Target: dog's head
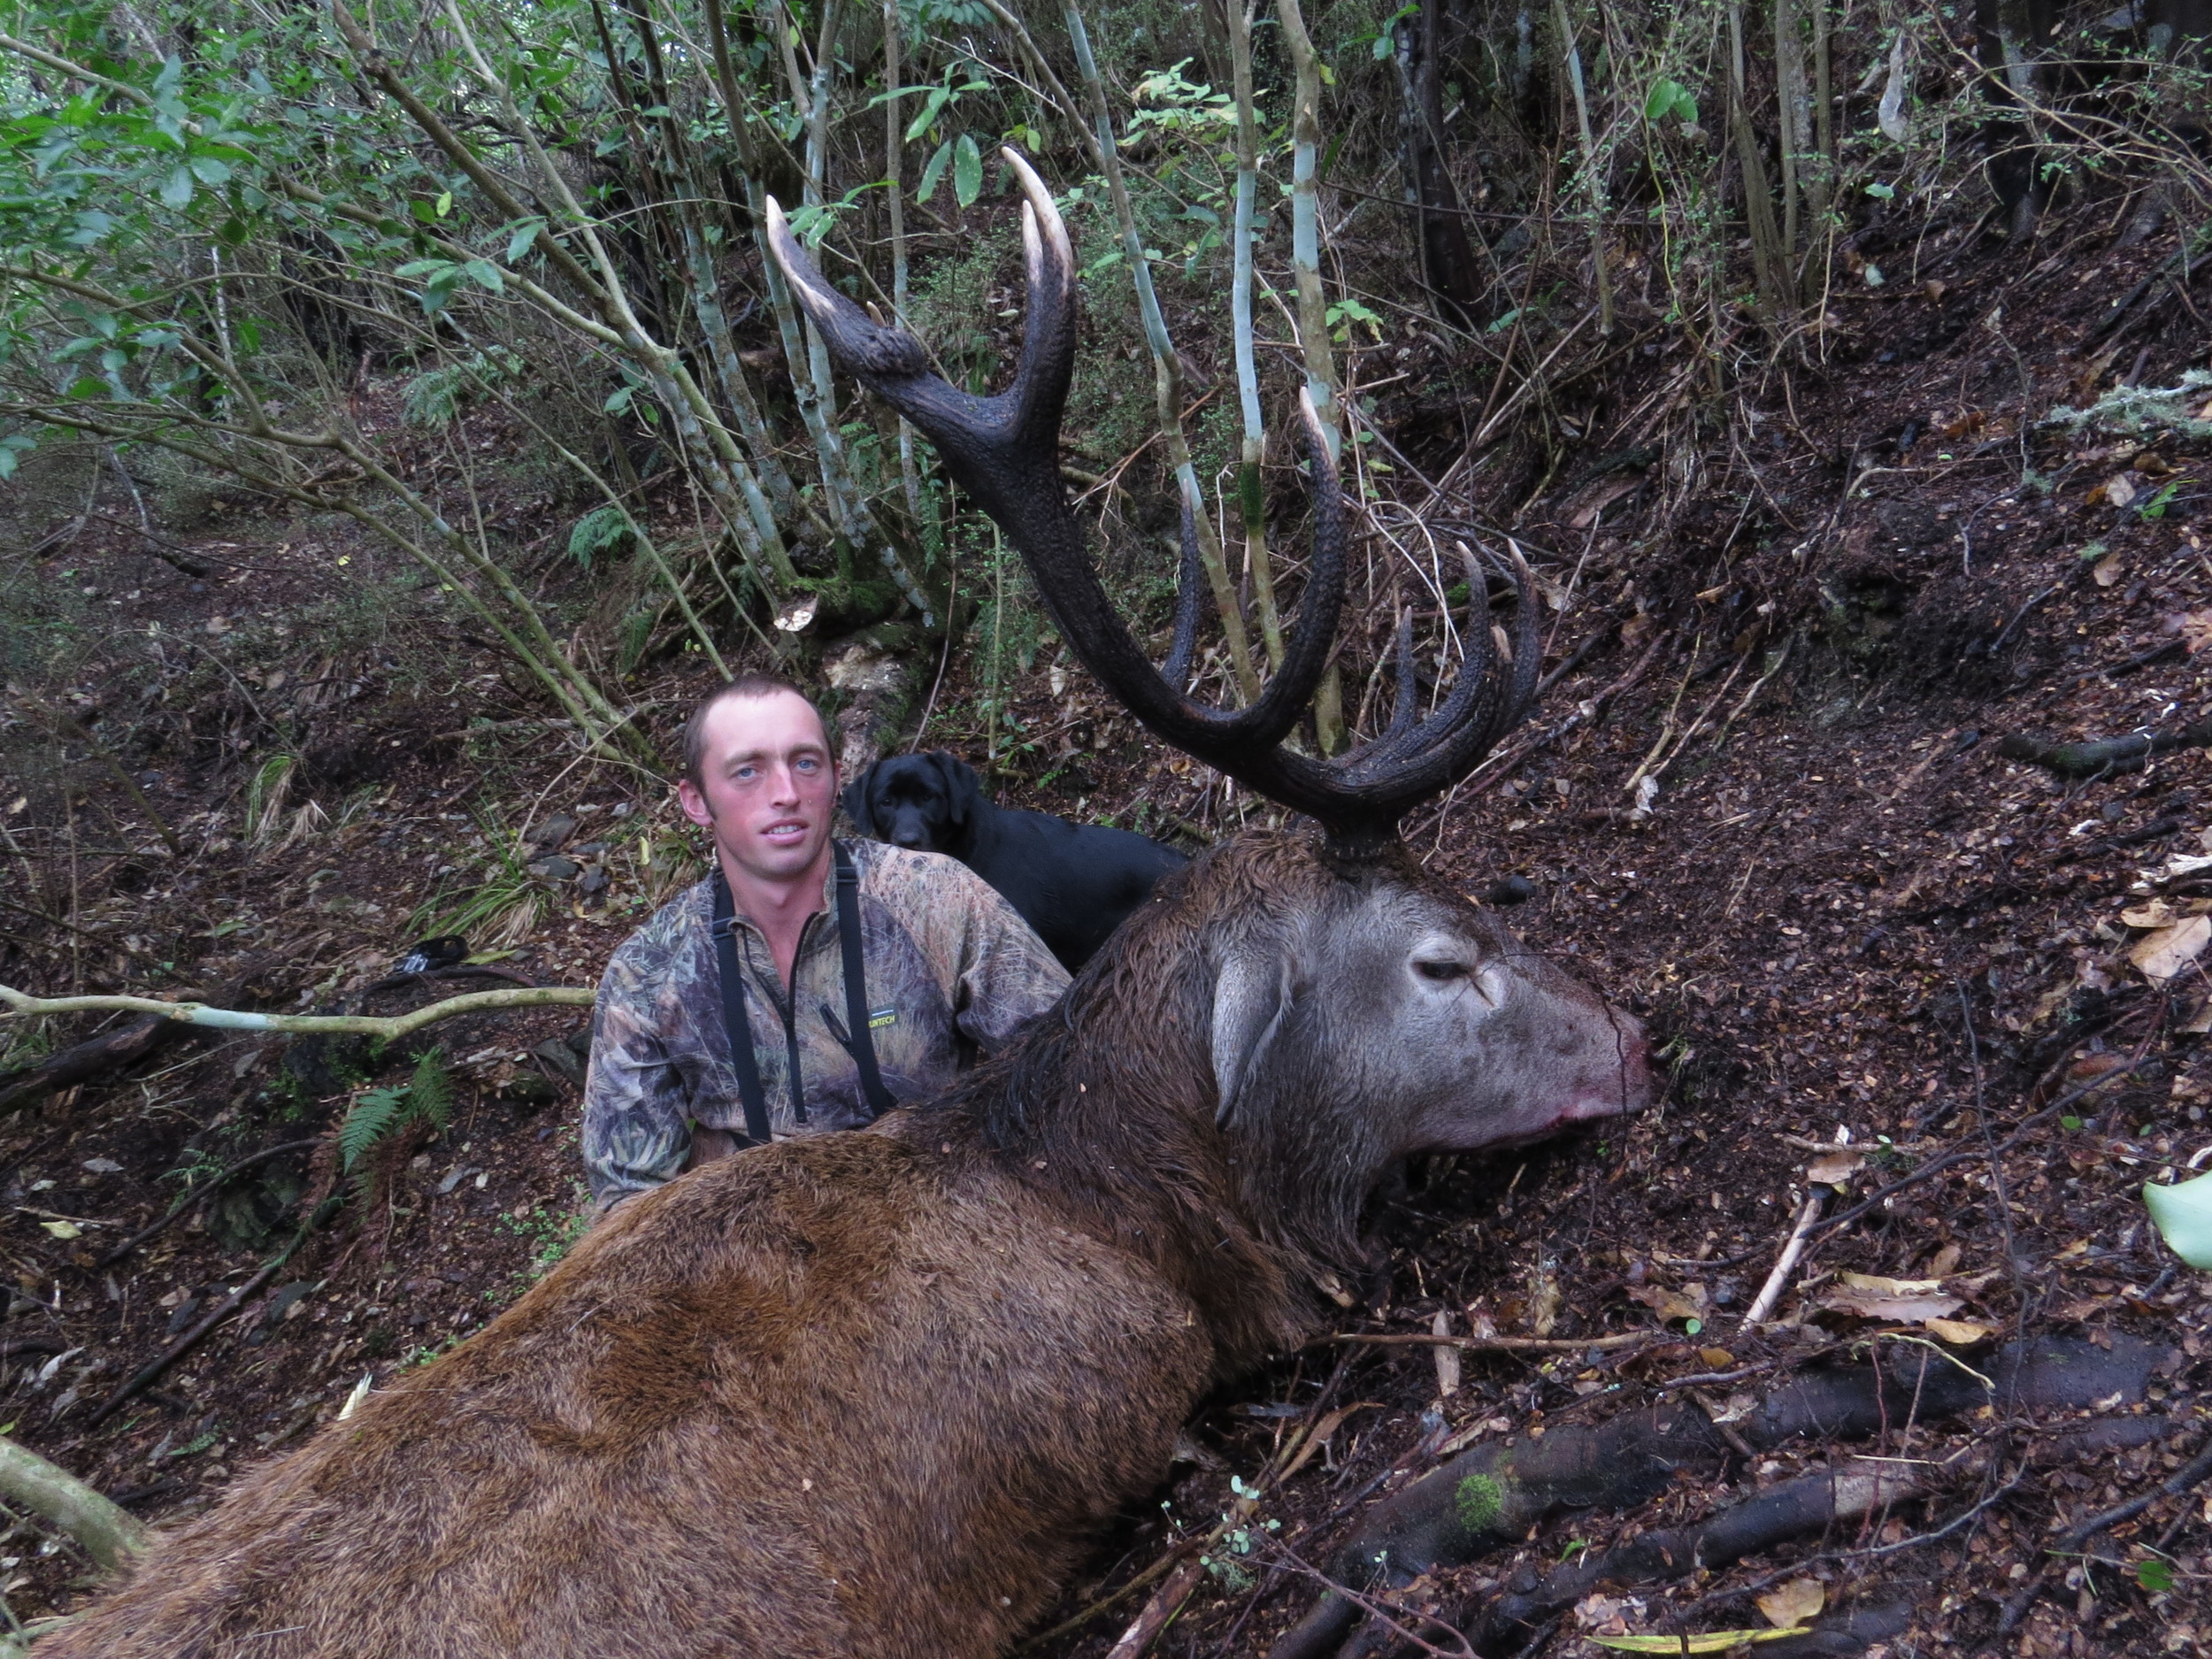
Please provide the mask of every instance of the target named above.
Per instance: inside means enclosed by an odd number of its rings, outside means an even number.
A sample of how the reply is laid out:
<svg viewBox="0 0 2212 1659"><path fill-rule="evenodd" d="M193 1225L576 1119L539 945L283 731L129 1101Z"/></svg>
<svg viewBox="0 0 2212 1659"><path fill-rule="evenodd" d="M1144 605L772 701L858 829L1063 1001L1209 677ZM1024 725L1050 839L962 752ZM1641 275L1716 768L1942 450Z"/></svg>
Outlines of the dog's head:
<svg viewBox="0 0 2212 1659"><path fill-rule="evenodd" d="M848 813L863 833L908 849L944 852L984 803L977 775L965 763L942 750L883 759L868 767L843 793L841 800Z"/></svg>

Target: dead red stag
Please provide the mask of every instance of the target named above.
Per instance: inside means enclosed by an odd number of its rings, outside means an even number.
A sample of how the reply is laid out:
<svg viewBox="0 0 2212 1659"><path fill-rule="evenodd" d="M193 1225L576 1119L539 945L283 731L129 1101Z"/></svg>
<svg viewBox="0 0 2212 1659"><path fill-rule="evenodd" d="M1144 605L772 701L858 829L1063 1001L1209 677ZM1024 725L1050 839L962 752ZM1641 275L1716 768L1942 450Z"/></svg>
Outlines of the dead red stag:
<svg viewBox="0 0 2212 1659"><path fill-rule="evenodd" d="M1327 661L1343 588L1344 538L1334 472L1308 412L1317 537L1310 577L1283 665L1257 702L1233 713L1195 704L1145 659L1094 580L1056 472L1056 439L1075 343L1075 280L1066 234L1041 181L1016 161L1027 199L1028 334L1017 383L996 399L967 397L926 372L920 346L833 294L772 212L772 244L835 357L934 439L953 477L1008 529L1083 662L1160 736L1316 820L1322 832L1243 834L1167 881L1021 1044L942 1097L861 1132L780 1144L712 1163L624 1206L514 1308L437 1363L408 1373L161 1544L129 1583L40 1648L47 1659L697 1655L983 1655L999 1654L1047 1607L1094 1528L1162 1480L1179 1422L1217 1382L1315 1330L1316 1281L1357 1267L1360 1210L1385 1173L1411 1155L1489 1148L1641 1105L1649 1087L1641 1029L1418 869L1394 841L1401 814L1465 773L1524 710L1539 653L1522 570L1509 663L1494 662L1483 573L1471 570L1466 665L1429 719L1402 715L1381 739L1333 763L1281 749ZM1176 657L1187 663L1197 594L1187 583Z"/></svg>

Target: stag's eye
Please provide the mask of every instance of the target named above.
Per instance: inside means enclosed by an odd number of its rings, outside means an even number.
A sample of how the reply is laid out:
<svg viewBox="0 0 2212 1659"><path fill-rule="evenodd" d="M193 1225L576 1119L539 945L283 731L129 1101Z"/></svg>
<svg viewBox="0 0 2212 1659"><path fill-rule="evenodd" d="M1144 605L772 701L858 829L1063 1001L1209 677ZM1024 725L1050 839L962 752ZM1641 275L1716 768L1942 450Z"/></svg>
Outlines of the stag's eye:
<svg viewBox="0 0 2212 1659"><path fill-rule="evenodd" d="M1422 978L1434 982L1448 982L1467 978L1472 971L1469 964L1459 961L1445 959L1418 959L1414 964L1415 972Z"/></svg>

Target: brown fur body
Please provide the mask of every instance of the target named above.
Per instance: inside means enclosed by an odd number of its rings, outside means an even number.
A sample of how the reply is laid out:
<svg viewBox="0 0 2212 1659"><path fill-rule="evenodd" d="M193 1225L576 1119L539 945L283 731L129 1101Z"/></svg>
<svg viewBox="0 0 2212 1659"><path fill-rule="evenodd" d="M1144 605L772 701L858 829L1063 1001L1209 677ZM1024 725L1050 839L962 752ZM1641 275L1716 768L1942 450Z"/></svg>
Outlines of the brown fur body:
<svg viewBox="0 0 2212 1659"><path fill-rule="evenodd" d="M1332 873L1293 837L1248 837L1178 877L1014 1051L933 1105L891 1116L872 1131L781 1144L713 1163L623 1206L516 1306L454 1353L400 1379L159 1546L130 1583L40 1648L46 1659L434 1659L997 1655L1048 1604L1090 1532L1163 1478L1179 1423L1209 1386L1304 1330L1307 1275L1346 1263L1360 1202L1399 1145L1333 1110L1318 1077L1254 1082L1225 1131L1215 1083L1220 964L1351 904L1447 902L1403 869L1363 882ZM1602 1087L1607 1036L1594 1025L1573 1055L1548 1037L1562 1100ZM1579 991L1614 1035L1620 1105L1639 1103L1643 1066L1633 1025Z"/></svg>

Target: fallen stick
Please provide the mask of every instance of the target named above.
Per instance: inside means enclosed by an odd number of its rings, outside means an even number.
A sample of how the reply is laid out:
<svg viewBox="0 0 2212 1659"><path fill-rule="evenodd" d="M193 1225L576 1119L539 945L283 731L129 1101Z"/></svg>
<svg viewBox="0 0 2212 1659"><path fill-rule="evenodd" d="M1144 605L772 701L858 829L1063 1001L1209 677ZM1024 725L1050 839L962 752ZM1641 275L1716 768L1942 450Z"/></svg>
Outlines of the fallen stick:
<svg viewBox="0 0 2212 1659"><path fill-rule="evenodd" d="M352 1033L396 1041L434 1023L459 1016L541 1006L590 1006L595 1000L595 989L556 987L473 993L434 1003L404 1015L385 1018L354 1015L282 1015L226 1010L196 1002L170 1002L146 997L106 995L41 999L0 985L0 1002L6 1003L13 1017L116 1010L150 1014L179 1025L258 1032Z"/></svg>
<svg viewBox="0 0 2212 1659"><path fill-rule="evenodd" d="M115 1572L146 1547L147 1531L140 1522L88 1485L9 1438L0 1436L0 1495L35 1511L78 1542L104 1571Z"/></svg>
<svg viewBox="0 0 2212 1659"><path fill-rule="evenodd" d="M95 1271L108 1267L170 1226L206 1197L240 1173L286 1153L312 1148L318 1143L314 1138L284 1143L260 1150L235 1163L180 1196L170 1210L94 1262Z"/></svg>
<svg viewBox="0 0 2212 1659"><path fill-rule="evenodd" d="M1593 1350L1609 1351L1673 1336L1664 1330L1645 1330L1607 1336L1581 1339L1558 1339L1419 1333L1391 1334L1346 1333L1320 1339L1320 1344L1354 1344L1376 1347L1417 1346L1455 1348L1465 1351L1563 1353Z"/></svg>
<svg viewBox="0 0 2212 1659"><path fill-rule="evenodd" d="M2012 1149L2031 1133L2103 1086L2131 1074L2147 1062L2144 1056L2102 1073L2023 1120L2012 1134L1993 1148L1964 1148L1933 1158L1895 1181L1876 1190L1867 1199L1816 1224L1817 1232L1831 1233L1886 1202L1890 1197L1959 1164L1978 1157L1998 1158Z"/></svg>
<svg viewBox="0 0 2212 1659"><path fill-rule="evenodd" d="M1807 1246L1813 1225L1817 1221L1824 1202L1823 1194L1816 1192L1807 1199L1771 1272L1744 1317L1741 1326L1747 1330L1765 1322L1774 1310Z"/></svg>
<svg viewBox="0 0 2212 1659"><path fill-rule="evenodd" d="M126 1402L148 1387L269 1282L299 1248L312 1230L312 1222L300 1229L283 1250L157 1356L134 1374L101 1405L86 1425L88 1429L96 1426Z"/></svg>
<svg viewBox="0 0 2212 1659"><path fill-rule="evenodd" d="M2071 1555L2080 1551L2092 1536L2135 1518L2162 1498L2184 1494L2212 1476L2212 1439L2208 1439L2194 1457L2152 1490L2072 1525L2049 1547L2054 1555Z"/></svg>
<svg viewBox="0 0 2212 1659"><path fill-rule="evenodd" d="M1204 1576L1204 1557L1195 1555L1180 1563L1108 1653L1107 1659L1139 1659L1186 1603Z"/></svg>

